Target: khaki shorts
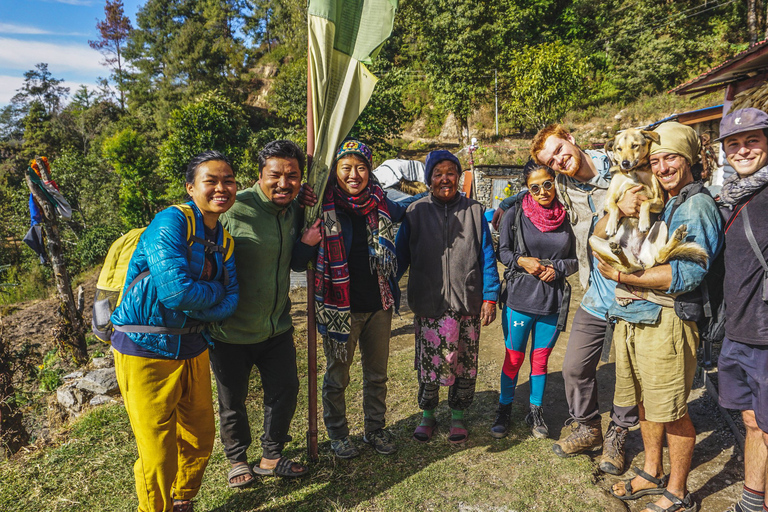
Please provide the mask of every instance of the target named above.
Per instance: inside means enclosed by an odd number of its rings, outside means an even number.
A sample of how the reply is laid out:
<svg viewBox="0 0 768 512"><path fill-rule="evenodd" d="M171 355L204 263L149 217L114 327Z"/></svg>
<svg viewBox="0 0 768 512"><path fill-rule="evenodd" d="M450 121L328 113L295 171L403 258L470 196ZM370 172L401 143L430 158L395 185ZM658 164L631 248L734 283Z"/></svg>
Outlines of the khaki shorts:
<svg viewBox="0 0 768 512"><path fill-rule="evenodd" d="M616 351L616 384L614 403L618 406L632 406L643 403L646 420L658 423L672 422L687 414L687 401L697 367L696 353L699 343L699 336L695 322L681 320L675 313L673 308L663 307L658 323L654 325L634 324L619 320L615 327L613 339Z"/></svg>

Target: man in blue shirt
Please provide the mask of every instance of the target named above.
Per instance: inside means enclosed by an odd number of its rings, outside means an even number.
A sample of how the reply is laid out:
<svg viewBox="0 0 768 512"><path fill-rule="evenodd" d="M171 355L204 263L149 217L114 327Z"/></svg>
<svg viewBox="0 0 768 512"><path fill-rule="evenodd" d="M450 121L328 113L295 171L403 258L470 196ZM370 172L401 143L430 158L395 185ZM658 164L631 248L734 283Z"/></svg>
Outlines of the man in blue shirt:
<svg viewBox="0 0 768 512"><path fill-rule="evenodd" d="M595 224L604 212L603 208L610 179L610 160L603 152L581 150L570 133L557 123L542 129L532 140L531 155L535 162L549 167L557 172L556 185L558 197L568 212L576 240L580 282L586 292L580 306L574 315L562 370L572 429L569 435L553 445L553 451L562 458L604 447L599 465L601 471L618 475L624 472L624 446L628 429L638 423L637 407L612 407L610 424L603 441L597 389L597 368L603 348L607 325L606 314L613 301L615 282L604 278L596 269L596 262L587 243L595 228ZM635 194L637 188L626 193L618 206L626 216L638 214L643 195Z"/></svg>
<svg viewBox="0 0 768 512"><path fill-rule="evenodd" d="M687 484L696 433L687 410L687 402L697 365L696 353L699 343L699 334L695 321L678 318L674 306L676 297L699 286L708 269L690 261L677 260L629 274L619 272L600 260L597 269L605 278L617 282L616 299L609 311L609 316L618 319L613 338L616 350L616 384L614 403L620 406L639 405L640 425L645 451L644 470L636 470L636 478L613 485L613 495L623 500L633 499L649 494L663 494L659 500L646 506L646 511L695 511L697 506L687 488ZM650 160L652 171L669 197L661 216L671 232L683 225L687 226L687 241L698 243L708 254L710 263L720 251L723 239L722 220L714 200L705 192L688 196L687 187L695 186L691 167L699 161L700 145L698 136L691 127L672 122L660 125L655 131L660 135L660 143L652 143ZM669 449L670 473L665 476L663 469L663 447L665 433ZM600 220L595 229L596 233L604 232L605 221ZM680 204L677 197L688 198Z"/></svg>

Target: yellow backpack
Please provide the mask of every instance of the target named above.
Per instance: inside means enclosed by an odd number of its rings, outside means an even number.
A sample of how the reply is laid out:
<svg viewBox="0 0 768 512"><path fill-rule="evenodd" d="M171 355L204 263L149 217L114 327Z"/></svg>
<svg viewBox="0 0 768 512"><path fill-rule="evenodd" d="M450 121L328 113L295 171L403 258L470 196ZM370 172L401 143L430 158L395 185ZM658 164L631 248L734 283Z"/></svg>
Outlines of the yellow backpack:
<svg viewBox="0 0 768 512"><path fill-rule="evenodd" d="M109 343L114 327L111 322L111 316L115 309L121 303L128 268L131 258L146 227L133 229L116 240L110 247L99 275L93 304L92 331L102 342ZM196 225L194 211L189 204L173 205L178 209L184 214L186 221L186 239L188 243L188 254L195 242L210 246L223 254L225 262L231 256L234 249L233 238L224 230L224 245L220 246L194 236ZM149 273L144 271L130 284L129 289ZM224 267L225 283L230 278Z"/></svg>

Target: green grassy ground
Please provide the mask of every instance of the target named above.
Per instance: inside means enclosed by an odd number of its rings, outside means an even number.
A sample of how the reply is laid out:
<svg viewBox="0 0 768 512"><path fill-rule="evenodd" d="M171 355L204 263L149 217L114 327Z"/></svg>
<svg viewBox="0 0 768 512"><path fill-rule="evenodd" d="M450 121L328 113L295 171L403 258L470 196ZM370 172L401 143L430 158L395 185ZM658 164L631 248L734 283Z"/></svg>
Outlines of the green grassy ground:
<svg viewBox="0 0 768 512"><path fill-rule="evenodd" d="M361 445L362 456L349 461L336 460L331 454L328 439L320 420L320 461L311 465L311 475L296 482L267 476L245 491L229 490L225 476L229 466L217 441L196 505L196 511L343 511L410 510L578 511L607 510L605 494L594 485L594 465L587 457L559 460L551 451L551 440L533 440L523 421L523 407L515 405L513 433L506 439L494 440L488 432L498 398L498 371L501 361L500 328L497 322L483 332L484 343L492 353L481 351L481 364L476 399L467 413L470 441L458 448L447 442L447 429L440 429L430 444L419 444L410 437L421 416L415 401L411 316L395 317L390 364L388 424L400 444L398 454L385 458L362 444L361 375L359 364L353 366L352 383L348 390L348 413L354 441ZM9 512L38 510L59 511L101 510L118 511L137 510L132 468L137 452L127 417L121 404L97 408L65 428L50 447L24 453L0 464L0 510ZM292 439L284 454L307 463L305 436L307 421L305 326L300 297L295 308L296 337L302 386L297 413L291 428ZM261 394L258 376L251 381L250 414L256 440L261 433ZM436 415L441 425L449 424L450 414L444 396ZM249 453L252 463L261 456L257 441ZM318 371L322 375L324 361L321 351Z"/></svg>

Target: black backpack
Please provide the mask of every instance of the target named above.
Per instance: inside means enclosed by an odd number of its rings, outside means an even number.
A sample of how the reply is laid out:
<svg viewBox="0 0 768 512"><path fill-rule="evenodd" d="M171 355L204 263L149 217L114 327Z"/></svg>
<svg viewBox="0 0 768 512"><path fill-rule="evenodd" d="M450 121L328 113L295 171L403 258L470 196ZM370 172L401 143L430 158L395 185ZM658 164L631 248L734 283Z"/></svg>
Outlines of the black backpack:
<svg viewBox="0 0 768 512"><path fill-rule="evenodd" d="M696 289L676 297L674 305L675 312L681 319L696 322L703 349L703 359L700 364L709 369L713 366L712 357L712 345L721 343L725 335L725 311L723 285L725 275L724 244L710 264L709 269L701 283ZM701 181L697 181L683 189L678 196L668 218L671 222L676 209L680 206L690 197L699 193L704 193L712 197Z"/></svg>

